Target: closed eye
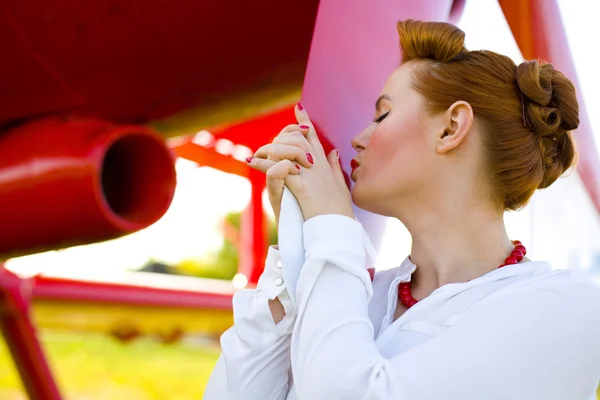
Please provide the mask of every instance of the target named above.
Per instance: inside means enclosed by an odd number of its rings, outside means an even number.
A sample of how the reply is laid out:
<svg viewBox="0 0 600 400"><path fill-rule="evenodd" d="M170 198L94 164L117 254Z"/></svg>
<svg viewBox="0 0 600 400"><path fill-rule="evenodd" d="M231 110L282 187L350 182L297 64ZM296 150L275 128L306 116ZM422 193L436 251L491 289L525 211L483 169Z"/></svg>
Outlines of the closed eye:
<svg viewBox="0 0 600 400"><path fill-rule="evenodd" d="M391 112L389 111L374 119L373 118L373 122L378 123L382 122L388 115Z"/></svg>

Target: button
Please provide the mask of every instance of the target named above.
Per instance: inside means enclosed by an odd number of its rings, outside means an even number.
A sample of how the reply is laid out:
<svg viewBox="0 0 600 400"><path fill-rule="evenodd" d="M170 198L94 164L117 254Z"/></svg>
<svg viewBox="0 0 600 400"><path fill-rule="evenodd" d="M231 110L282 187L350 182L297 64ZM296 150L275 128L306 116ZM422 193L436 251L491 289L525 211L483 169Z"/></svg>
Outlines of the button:
<svg viewBox="0 0 600 400"><path fill-rule="evenodd" d="M275 281L275 285L278 286L282 286L284 282L282 278L277 278Z"/></svg>
<svg viewBox="0 0 600 400"><path fill-rule="evenodd" d="M282 264L281 260L278 260L276 264L278 268L282 268Z"/></svg>

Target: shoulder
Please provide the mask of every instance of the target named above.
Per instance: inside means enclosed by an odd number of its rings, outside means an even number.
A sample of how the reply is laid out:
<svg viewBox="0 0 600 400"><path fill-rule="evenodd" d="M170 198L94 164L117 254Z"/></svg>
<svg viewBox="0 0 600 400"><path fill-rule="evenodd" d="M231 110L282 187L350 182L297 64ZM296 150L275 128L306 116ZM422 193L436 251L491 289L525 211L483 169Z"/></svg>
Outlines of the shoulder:
<svg viewBox="0 0 600 400"><path fill-rule="evenodd" d="M600 312L600 285L589 276L581 272L567 269L561 270L550 270L540 273L528 284L523 287L537 296L556 297L561 297L565 301L574 305L587 305L591 307L596 307Z"/></svg>
<svg viewBox="0 0 600 400"><path fill-rule="evenodd" d="M552 332L580 331L584 329L588 333L600 336L600 287L594 280L582 273L570 270L553 270L549 264L544 262L531 262L526 265L516 265L503 271L494 272L494 278L488 285L495 285L495 289L477 300L459 319L463 321L473 318L487 324L493 321L527 330Z"/></svg>
<svg viewBox="0 0 600 400"><path fill-rule="evenodd" d="M489 305L500 313L506 312L506 316L512 319L521 318L523 323L534 321L549 328L551 326L560 331L566 330L574 332L584 330L595 335L600 335L600 285L589 277L580 272L571 270L553 270L549 268L541 268L530 274L526 274L520 279L511 284Z"/></svg>

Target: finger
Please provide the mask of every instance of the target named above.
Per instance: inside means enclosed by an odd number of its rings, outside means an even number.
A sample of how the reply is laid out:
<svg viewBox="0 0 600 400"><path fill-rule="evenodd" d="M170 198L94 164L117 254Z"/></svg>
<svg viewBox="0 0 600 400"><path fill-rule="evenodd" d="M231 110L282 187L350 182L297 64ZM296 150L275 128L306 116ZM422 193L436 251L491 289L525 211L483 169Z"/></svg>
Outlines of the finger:
<svg viewBox="0 0 600 400"><path fill-rule="evenodd" d="M347 187L341 166L339 160L339 152L337 149L333 149L327 156L328 161L333 173L337 183L342 187Z"/></svg>
<svg viewBox="0 0 600 400"><path fill-rule="evenodd" d="M284 128L280 131L279 135L295 131L303 131L303 133L307 133L305 132L311 127L307 125L297 124L290 124Z"/></svg>
<svg viewBox="0 0 600 400"><path fill-rule="evenodd" d="M294 161L307 168L310 168L312 157L308 156L306 151L296 146L275 143L271 143L261 147L255 152L254 156L255 158L268 159L275 161L288 160Z"/></svg>
<svg viewBox="0 0 600 400"><path fill-rule="evenodd" d="M283 180L290 175L296 175L300 173L300 167L289 160L281 160L267 170L266 175L267 192L270 198L278 203L282 195L285 181Z"/></svg>
<svg viewBox="0 0 600 400"><path fill-rule="evenodd" d="M296 107L295 108L295 115L299 125L303 125L308 126L314 130L314 127L306 111L302 105L301 103L297 103Z"/></svg>
<svg viewBox="0 0 600 400"><path fill-rule="evenodd" d="M303 133L298 131L294 131L279 135L273 141L273 143L281 144L299 147L301 149L306 153L310 153L311 149L309 144Z"/></svg>
<svg viewBox="0 0 600 400"><path fill-rule="evenodd" d="M251 157L247 157L246 160L247 164L252 168L260 171L264 173L266 173L268 169L275 165L276 161L266 159Z"/></svg>
<svg viewBox="0 0 600 400"><path fill-rule="evenodd" d="M322 146L316 132L315 128L310 119L306 111L302 105L298 103L295 108L295 115L298 122L301 126L306 126L311 127L307 131L303 130L309 144L316 152L321 152L324 156L324 151L322 150Z"/></svg>

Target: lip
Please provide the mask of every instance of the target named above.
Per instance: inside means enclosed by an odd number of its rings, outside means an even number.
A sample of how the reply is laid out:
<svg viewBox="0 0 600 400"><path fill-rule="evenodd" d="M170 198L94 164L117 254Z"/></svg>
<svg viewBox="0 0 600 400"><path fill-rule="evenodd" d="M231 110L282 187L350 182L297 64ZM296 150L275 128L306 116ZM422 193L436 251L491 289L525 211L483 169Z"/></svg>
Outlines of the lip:
<svg viewBox="0 0 600 400"><path fill-rule="evenodd" d="M351 171L351 178L354 174L354 172L358 169L360 165L359 162L354 159L352 159L350 163Z"/></svg>

